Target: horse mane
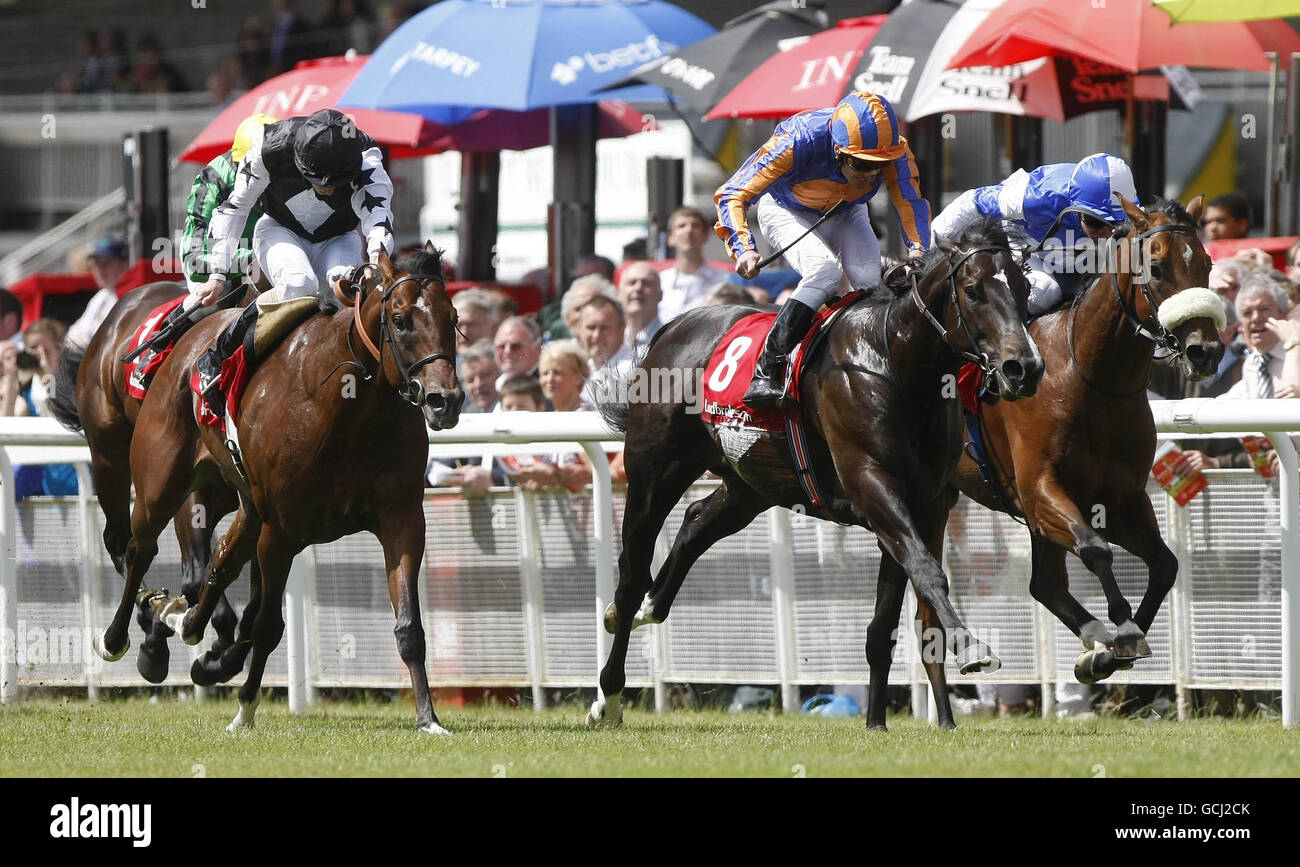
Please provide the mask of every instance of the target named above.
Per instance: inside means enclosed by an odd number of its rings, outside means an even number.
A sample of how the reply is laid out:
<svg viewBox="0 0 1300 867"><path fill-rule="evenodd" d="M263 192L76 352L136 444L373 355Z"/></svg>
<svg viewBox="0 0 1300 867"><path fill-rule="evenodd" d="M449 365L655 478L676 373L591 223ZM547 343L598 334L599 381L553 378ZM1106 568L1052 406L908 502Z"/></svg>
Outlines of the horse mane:
<svg viewBox="0 0 1300 867"><path fill-rule="evenodd" d="M1196 227L1196 223L1181 203L1176 200L1157 196L1149 207L1143 209L1150 213L1160 213L1167 217L1175 223Z"/></svg>
<svg viewBox="0 0 1300 867"><path fill-rule="evenodd" d="M442 257L445 252L441 249L435 248L431 250L420 249L402 253L394 261L395 267L414 277L423 278L432 278L444 281Z"/></svg>
<svg viewBox="0 0 1300 867"><path fill-rule="evenodd" d="M958 246L967 249L984 246L995 246L1008 247L1010 242L1000 219L996 218L983 218L967 226L957 238L950 240ZM927 274L948 261L948 255L935 243L919 257L923 273ZM895 298L910 290L911 284L904 269L900 268L893 270L885 286Z"/></svg>

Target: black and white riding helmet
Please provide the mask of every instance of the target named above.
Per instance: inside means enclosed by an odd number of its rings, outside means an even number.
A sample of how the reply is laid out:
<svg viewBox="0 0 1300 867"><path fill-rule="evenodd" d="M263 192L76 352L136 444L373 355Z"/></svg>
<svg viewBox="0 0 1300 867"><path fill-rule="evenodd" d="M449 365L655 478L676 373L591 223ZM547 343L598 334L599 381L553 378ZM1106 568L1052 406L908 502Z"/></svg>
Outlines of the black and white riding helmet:
<svg viewBox="0 0 1300 867"><path fill-rule="evenodd" d="M297 131L294 143L294 159L298 170L309 183L324 187L342 186L348 184L360 173L363 147L362 138L353 120L335 109L322 109L309 116Z"/></svg>

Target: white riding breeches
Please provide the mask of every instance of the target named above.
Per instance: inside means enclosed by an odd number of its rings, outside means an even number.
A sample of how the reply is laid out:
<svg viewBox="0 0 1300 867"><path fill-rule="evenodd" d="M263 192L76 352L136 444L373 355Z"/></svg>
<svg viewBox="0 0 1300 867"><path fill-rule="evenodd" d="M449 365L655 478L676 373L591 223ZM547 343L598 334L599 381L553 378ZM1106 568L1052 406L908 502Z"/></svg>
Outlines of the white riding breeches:
<svg viewBox="0 0 1300 867"><path fill-rule="evenodd" d="M852 289L871 289L881 282L880 246L869 219L868 209L865 204L851 206L823 223L784 253L785 259L802 278L791 297L815 310L838 294L845 274ZM817 217L784 209L771 195L765 194L758 199L755 210L759 230L774 249L780 249L793 242L817 221Z"/></svg>
<svg viewBox="0 0 1300 867"><path fill-rule="evenodd" d="M1028 312L1030 316L1036 316L1051 310L1060 304L1063 297L1063 291L1056 278L1045 269L1045 264L1040 254L1034 254L1029 257L1030 270L1025 273L1030 286L1030 292L1028 298Z"/></svg>
<svg viewBox="0 0 1300 867"><path fill-rule="evenodd" d="M273 287L258 299L262 303L316 295L320 287L328 287L333 279L346 275L364 260L360 236L353 231L318 242L312 242L302 238L267 215L263 215L256 224L252 245L258 262Z"/></svg>

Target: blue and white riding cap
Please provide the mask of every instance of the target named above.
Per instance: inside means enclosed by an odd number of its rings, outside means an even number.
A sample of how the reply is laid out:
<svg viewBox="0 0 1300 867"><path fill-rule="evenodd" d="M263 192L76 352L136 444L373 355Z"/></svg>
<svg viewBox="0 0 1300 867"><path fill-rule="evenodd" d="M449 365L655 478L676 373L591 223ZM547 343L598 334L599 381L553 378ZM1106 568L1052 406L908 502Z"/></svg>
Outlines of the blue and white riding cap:
<svg viewBox="0 0 1300 867"><path fill-rule="evenodd" d="M1109 223L1123 223L1127 217L1114 193L1119 193L1131 202L1136 202L1137 195L1130 167L1121 159L1105 152L1088 156L1077 164L1070 178L1070 195L1074 205Z"/></svg>

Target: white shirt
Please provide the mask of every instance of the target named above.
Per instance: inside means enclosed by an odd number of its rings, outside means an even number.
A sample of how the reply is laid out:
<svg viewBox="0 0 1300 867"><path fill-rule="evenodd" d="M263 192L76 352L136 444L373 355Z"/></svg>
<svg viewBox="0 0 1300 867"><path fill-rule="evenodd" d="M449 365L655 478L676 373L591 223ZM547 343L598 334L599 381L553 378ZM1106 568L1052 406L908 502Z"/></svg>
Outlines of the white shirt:
<svg viewBox="0 0 1300 867"><path fill-rule="evenodd" d="M91 299L82 315L67 331L65 342L82 348L86 347L119 298L113 288L101 288Z"/></svg>
<svg viewBox="0 0 1300 867"><path fill-rule="evenodd" d="M675 266L659 272L662 295L658 310L658 317L663 323L667 323L683 312L703 304L709 292L716 284L729 281L732 274L712 267L704 263L695 274L680 273Z"/></svg>
<svg viewBox="0 0 1300 867"><path fill-rule="evenodd" d="M1275 393L1282 385L1282 374L1285 362L1285 352L1282 348L1282 344L1280 340L1270 352L1268 358L1268 368L1272 378ZM1248 376L1244 368L1242 378L1220 397L1227 399L1247 399L1251 397ZM1242 363L1247 365L1253 351L1249 350Z"/></svg>
<svg viewBox="0 0 1300 867"><path fill-rule="evenodd" d="M658 331L663 327L664 323L661 317L657 315L654 319L643 328L632 335L630 340L624 340L623 349L630 351L634 359L639 360L643 358L651 340Z"/></svg>

